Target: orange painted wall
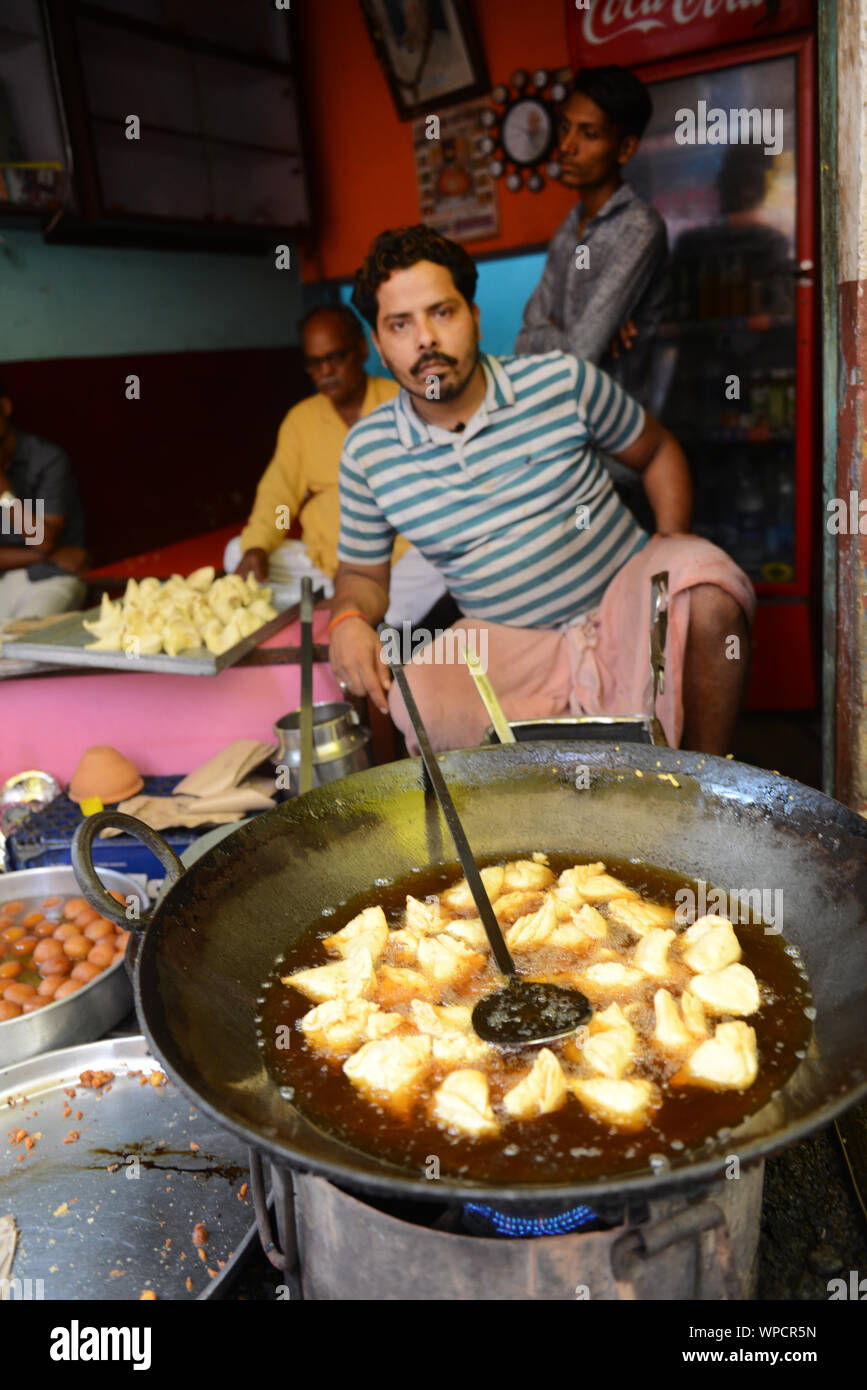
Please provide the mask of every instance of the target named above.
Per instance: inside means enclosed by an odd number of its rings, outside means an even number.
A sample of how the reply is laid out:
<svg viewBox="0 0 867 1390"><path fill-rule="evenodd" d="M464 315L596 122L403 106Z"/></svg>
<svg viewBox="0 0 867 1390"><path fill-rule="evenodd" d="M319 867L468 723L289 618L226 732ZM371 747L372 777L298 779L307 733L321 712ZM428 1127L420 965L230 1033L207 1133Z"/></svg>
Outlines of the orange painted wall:
<svg viewBox="0 0 867 1390"><path fill-rule="evenodd" d="M378 63L357 0L308 0L299 7L304 89L304 123L309 152L317 230L303 250L302 273L305 279L344 277L355 272L372 238L385 227L418 222L419 214L410 123L398 120L384 74ZM472 6L492 85L508 80L514 69L554 68L568 64L563 0L475 0ZM547 182L541 193L511 193L499 182L500 236L467 244L473 254L546 242L573 203L574 193Z"/></svg>

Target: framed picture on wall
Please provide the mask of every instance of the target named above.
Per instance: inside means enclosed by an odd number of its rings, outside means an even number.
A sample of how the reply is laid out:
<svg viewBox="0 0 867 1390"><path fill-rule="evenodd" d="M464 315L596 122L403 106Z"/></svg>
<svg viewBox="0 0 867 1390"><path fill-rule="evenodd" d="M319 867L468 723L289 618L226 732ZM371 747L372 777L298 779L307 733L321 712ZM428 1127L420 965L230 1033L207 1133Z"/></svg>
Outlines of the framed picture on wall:
<svg viewBox="0 0 867 1390"><path fill-rule="evenodd" d="M481 120L481 113L489 109L486 102L474 102L447 109L440 116L440 139L427 139L427 117L417 118L413 125L413 141L418 185L421 220L443 235L460 242L497 235L499 228L497 186L489 171L489 161L484 149L486 129Z"/></svg>
<svg viewBox="0 0 867 1390"><path fill-rule="evenodd" d="M466 0L360 0L361 8L378 59L384 71L400 120L407 120L487 92L490 86L484 58Z"/></svg>

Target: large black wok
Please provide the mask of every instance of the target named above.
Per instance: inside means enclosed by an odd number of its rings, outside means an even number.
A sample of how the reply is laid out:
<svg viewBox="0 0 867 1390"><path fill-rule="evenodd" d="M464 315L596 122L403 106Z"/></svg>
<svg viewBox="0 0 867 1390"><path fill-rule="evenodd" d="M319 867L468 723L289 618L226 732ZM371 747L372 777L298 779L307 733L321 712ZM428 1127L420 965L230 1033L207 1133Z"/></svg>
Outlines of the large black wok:
<svg viewBox="0 0 867 1390"><path fill-rule="evenodd" d="M318 924L322 910L371 888L376 877L399 878L425 865L453 861L456 855L418 758L364 771L290 801L250 823L213 848L165 891L141 937L133 974L139 1020L155 1054L194 1103L270 1157L369 1192L432 1198L487 1195L492 1200L619 1197L718 1178L732 1152L746 1162L768 1155L822 1127L867 1093L867 822L832 799L774 774L730 761L653 746L576 743L501 745L446 754L441 763L475 854L508 856L534 850L637 859L730 889L782 889L786 939L799 947L809 973L817 1015L810 1050L782 1092L698 1162L675 1164L663 1179L647 1170L579 1181L502 1186L445 1178L437 1183L356 1150L318 1130L281 1097L257 1046L255 1021L264 982L287 945ZM102 913L116 918L118 904L104 896L90 869L90 841L107 824L145 826L108 811L86 819L76 836L72 858L82 892ZM174 873L183 869L161 840L162 858ZM660 772L673 772L680 786L657 779Z"/></svg>

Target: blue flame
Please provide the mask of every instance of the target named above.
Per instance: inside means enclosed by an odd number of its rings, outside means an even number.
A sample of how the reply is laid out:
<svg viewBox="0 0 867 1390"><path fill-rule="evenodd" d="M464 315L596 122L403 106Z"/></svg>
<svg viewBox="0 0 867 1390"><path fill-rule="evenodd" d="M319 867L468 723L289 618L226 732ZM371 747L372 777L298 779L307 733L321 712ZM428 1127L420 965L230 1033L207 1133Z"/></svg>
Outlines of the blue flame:
<svg viewBox="0 0 867 1390"><path fill-rule="evenodd" d="M580 1204L565 1211L552 1215L534 1217L515 1215L484 1204L465 1203L463 1210L472 1220L473 1225L483 1222L492 1228L492 1233L514 1238L526 1238L569 1233L583 1228L599 1220L597 1213L587 1206Z"/></svg>

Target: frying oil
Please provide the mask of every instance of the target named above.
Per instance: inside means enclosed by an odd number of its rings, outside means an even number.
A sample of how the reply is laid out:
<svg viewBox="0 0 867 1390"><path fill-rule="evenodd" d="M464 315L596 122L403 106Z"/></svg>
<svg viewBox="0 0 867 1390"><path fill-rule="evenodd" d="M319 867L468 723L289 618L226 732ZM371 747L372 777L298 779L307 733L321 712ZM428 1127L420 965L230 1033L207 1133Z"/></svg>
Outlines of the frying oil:
<svg viewBox="0 0 867 1390"><path fill-rule="evenodd" d="M734 925L742 950L742 963L751 969L761 985L762 1008L747 1020L756 1032L759 1063L758 1080L745 1092L717 1092L698 1087L669 1088L664 1084L680 1063L666 1062L646 1048L630 1076L647 1077L663 1087L663 1102L645 1128L631 1132L617 1129L587 1113L573 1097L554 1113L525 1121L512 1121L497 1110L502 1128L495 1138L473 1139L449 1133L428 1121L423 1101L401 1116L362 1097L342 1073L342 1059L327 1059L310 1049L296 1023L313 1006L303 995L281 983L280 975L333 961L320 941L341 928L365 907L380 905L392 927L400 923L408 893L422 901L463 878L459 864L451 863L427 868L397 883L386 880L366 893L323 912L321 924L278 961L264 988L258 1035L266 1066L288 1100L317 1125L357 1149L424 1174L436 1156L441 1174L501 1183L587 1179L617 1171L648 1169L663 1173L672 1161L700 1155L778 1094L806 1051L815 1014L804 967L797 950L757 921ZM606 870L652 902L674 906L679 889L699 891L697 882L669 871L607 857ZM485 1065L493 1106L532 1066L536 1048L504 1051L492 1068ZM653 1029L652 997L660 981L639 986L629 995L647 1004L634 1020L639 1033ZM585 856L548 853L548 862L555 875L577 863L592 862ZM635 937L610 922L608 945L617 947L635 942ZM526 851L478 860L480 865L527 857ZM277 1048L280 1025L289 1026L290 1047Z"/></svg>

